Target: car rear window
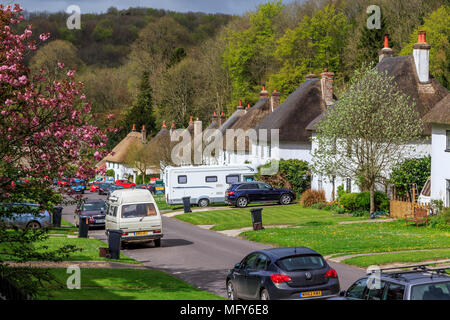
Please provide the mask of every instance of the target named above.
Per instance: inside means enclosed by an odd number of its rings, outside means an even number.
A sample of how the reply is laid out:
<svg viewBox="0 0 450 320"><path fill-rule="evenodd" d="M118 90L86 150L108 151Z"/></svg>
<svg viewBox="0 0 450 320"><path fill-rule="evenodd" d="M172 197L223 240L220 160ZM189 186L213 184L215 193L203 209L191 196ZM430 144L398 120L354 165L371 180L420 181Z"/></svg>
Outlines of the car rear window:
<svg viewBox="0 0 450 320"><path fill-rule="evenodd" d="M105 210L106 206L107 205L103 202L93 202L91 203L84 203L83 206L83 211L94 211L101 210L101 209Z"/></svg>
<svg viewBox="0 0 450 320"><path fill-rule="evenodd" d="M323 268L326 264L322 257L317 255L296 255L298 256L293 256L282 258L277 261L277 265L282 269L286 271L294 271L311 270Z"/></svg>
<svg viewBox="0 0 450 320"><path fill-rule="evenodd" d="M411 300L450 300L450 281L445 282L437 283L432 283L417 285L412 286L411 296Z"/></svg>
<svg viewBox="0 0 450 320"><path fill-rule="evenodd" d="M141 204L135 204L123 205L122 208L122 218L137 218L149 216L156 216L157 214L156 209L153 203L143 203Z"/></svg>

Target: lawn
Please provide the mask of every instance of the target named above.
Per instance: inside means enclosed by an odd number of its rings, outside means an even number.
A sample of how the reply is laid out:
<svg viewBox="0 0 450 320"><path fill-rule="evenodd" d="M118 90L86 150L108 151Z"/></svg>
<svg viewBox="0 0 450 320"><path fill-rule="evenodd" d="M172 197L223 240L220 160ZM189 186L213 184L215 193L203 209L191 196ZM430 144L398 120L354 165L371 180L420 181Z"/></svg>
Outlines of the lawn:
<svg viewBox="0 0 450 320"><path fill-rule="evenodd" d="M366 218L354 217L345 215L333 214L329 211L308 208L304 208L297 204L285 206L263 206L262 217L263 225L281 225L286 224L298 226L303 225L303 226L314 225L335 224L341 221L361 220ZM250 227L252 223L250 208L239 209L239 207L227 210L215 210L200 212L194 212L175 216L176 218L189 223L197 225L215 225L212 229L217 231L221 230L236 229L246 227Z"/></svg>
<svg viewBox="0 0 450 320"><path fill-rule="evenodd" d="M388 252L392 251L439 248L446 249L450 248L450 232L425 227L405 226L403 221L393 221L395 222L375 223L361 223L341 225L333 224L319 224L315 226L306 226L299 228L286 228L280 229L270 228L259 231L250 231L240 234L246 239L258 242L270 244L281 247L288 246L304 246L309 247L319 252L324 255L335 254L351 254L377 252Z"/></svg>
<svg viewBox="0 0 450 320"><path fill-rule="evenodd" d="M426 251L414 252L392 253L383 254L367 256L363 256L351 258L344 260L343 259L343 263L354 265L362 267L367 267L373 265L382 265L396 262L407 263L413 263L420 262L428 260L433 260L450 259L450 249L436 249L438 250Z"/></svg>
<svg viewBox="0 0 450 320"><path fill-rule="evenodd" d="M64 245L73 245L77 247L82 249L82 251L78 251L70 254L71 255L63 260L68 261L83 261L90 260L101 261L105 260L110 261L117 261L127 263L131 263L138 264L140 263L133 259L128 257L121 253L119 260L108 259L99 257L99 247L107 247L107 244L97 239L81 238L76 238L59 237L55 238L49 238L43 241L34 243L37 248L43 248L42 252L49 250L54 250L63 246ZM0 251L3 254L0 254L0 258L7 260L13 260L8 255L3 252L8 252L8 246L0 243Z"/></svg>
<svg viewBox="0 0 450 320"><path fill-rule="evenodd" d="M211 293L198 289L191 285L183 281L165 273L157 270L135 269L109 269L87 268L81 270L81 289L62 289L46 286L37 298L41 299L72 300L215 300L223 298ZM61 284L65 285L69 275L66 273L66 269L50 269ZM46 292L50 293L50 297L45 295Z"/></svg>

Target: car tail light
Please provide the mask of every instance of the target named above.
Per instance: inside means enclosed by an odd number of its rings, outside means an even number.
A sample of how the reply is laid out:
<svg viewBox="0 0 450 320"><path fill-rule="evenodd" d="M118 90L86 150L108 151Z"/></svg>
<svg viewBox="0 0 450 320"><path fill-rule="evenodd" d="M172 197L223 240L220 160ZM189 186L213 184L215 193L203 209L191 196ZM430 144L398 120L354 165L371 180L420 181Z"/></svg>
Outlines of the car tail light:
<svg viewBox="0 0 450 320"><path fill-rule="evenodd" d="M123 234L122 232L122 236L128 236L128 232L124 232Z"/></svg>
<svg viewBox="0 0 450 320"><path fill-rule="evenodd" d="M227 195L231 196L229 195L234 195L235 194L232 190L231 192L227 192Z"/></svg>
<svg viewBox="0 0 450 320"><path fill-rule="evenodd" d="M159 230L154 230L153 233L161 233L161 229L157 229Z"/></svg>
<svg viewBox="0 0 450 320"><path fill-rule="evenodd" d="M285 282L288 282L292 280L289 276L280 274L271 274L270 277L273 282L273 283L277 284Z"/></svg>
<svg viewBox="0 0 450 320"><path fill-rule="evenodd" d="M326 278L336 278L338 277L337 272L333 269L332 268L326 272L325 275Z"/></svg>

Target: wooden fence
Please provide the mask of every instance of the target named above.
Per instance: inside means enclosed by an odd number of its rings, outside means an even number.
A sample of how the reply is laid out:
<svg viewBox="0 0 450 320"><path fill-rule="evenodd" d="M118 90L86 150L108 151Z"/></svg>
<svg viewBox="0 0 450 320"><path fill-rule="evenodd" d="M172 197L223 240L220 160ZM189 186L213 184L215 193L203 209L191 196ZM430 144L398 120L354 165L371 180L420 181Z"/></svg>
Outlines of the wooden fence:
<svg viewBox="0 0 450 320"><path fill-rule="evenodd" d="M430 213L430 205L428 204L419 203L410 201L398 200L390 200L390 216L394 218L400 218L413 217L416 210L421 210L425 209L427 211L427 215L431 214Z"/></svg>

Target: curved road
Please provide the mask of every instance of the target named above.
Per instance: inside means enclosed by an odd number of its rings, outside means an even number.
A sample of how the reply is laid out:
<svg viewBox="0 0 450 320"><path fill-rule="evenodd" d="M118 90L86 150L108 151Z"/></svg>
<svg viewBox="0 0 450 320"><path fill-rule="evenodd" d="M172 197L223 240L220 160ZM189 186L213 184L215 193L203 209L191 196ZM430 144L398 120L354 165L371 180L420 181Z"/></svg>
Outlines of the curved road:
<svg viewBox="0 0 450 320"><path fill-rule="evenodd" d="M156 248L151 244L136 244L128 247L122 252L128 256L140 261L147 267L162 270L192 284L197 287L226 297L225 278L228 271L246 255L251 251L270 247L270 246L228 236L209 230L203 229L176 219L162 216L164 237L160 248ZM366 273L362 269L337 263L328 262L338 273L342 289L346 289L351 284ZM66 219L73 223L74 205L63 208L63 214ZM104 230L90 230L89 234L102 240L106 240ZM90 199L96 199L106 197L88 192L85 196Z"/></svg>

